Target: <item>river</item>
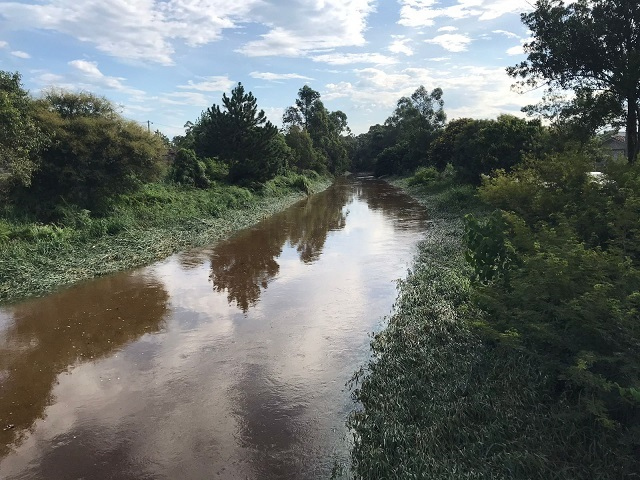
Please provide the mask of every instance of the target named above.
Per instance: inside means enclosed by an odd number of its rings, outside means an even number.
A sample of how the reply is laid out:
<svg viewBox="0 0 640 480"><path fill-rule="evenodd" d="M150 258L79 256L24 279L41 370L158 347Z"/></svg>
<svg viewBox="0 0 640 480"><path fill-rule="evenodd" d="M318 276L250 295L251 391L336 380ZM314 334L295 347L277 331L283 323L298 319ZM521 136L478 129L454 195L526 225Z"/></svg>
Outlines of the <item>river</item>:
<svg viewBox="0 0 640 480"><path fill-rule="evenodd" d="M381 329L397 295L395 280L404 277L427 226L425 209L385 181L352 176L274 216L211 247L180 253L150 266L86 282L44 297L0 308L0 479L224 479L329 478L334 461L343 462L348 458L347 414L354 408L346 382L369 357L370 334Z"/></svg>

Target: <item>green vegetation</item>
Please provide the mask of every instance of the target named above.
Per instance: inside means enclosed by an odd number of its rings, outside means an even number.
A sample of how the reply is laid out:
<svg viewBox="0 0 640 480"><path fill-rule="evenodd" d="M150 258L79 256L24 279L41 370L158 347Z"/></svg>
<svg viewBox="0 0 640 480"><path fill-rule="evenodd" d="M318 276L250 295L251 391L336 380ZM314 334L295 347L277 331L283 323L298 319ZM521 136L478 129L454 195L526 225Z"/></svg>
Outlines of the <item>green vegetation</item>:
<svg viewBox="0 0 640 480"><path fill-rule="evenodd" d="M637 266L621 252L585 244L572 235L566 219L560 227L538 224L539 233L532 237L514 212L490 213L490 207L476 198L475 188L428 175L425 180L414 177L401 184L429 207L433 222L407 279L399 283L399 296L387 328L372 340L373 360L354 376L354 398L362 406L350 416L349 425L353 430L352 470L356 478L398 478L611 479L630 478L639 471L638 432L640 425L640 367ZM511 175L500 173L479 189L481 198L493 204L520 196L511 196L514 189L530 189L516 179L532 172L525 168ZM640 218L636 194L628 190L640 175L628 167L619 172L623 198L618 204L620 221ZM543 182L539 200L556 188ZM541 162L542 168L558 165L557 158ZM594 183L584 174L581 188ZM606 200L602 187L596 183L593 187ZM475 215L464 222L464 213ZM625 234L628 255L631 243Z"/></svg>
<svg viewBox="0 0 640 480"><path fill-rule="evenodd" d="M250 226L265 217L284 208L303 196L327 187L330 181L325 177L292 174L271 179L260 191L254 192L235 186L213 186L207 189L196 189L157 183L144 185L139 191L120 197L107 216L92 217L89 211L71 205L58 208L59 220L55 223L45 224L26 218L19 218L5 211L4 219L0 221L0 269L3 273L0 285L0 303L17 300L24 297L46 293L61 285L146 264L183 249L207 244L224 237L236 230Z"/></svg>
<svg viewBox="0 0 640 480"><path fill-rule="evenodd" d="M22 87L20 74L0 71L0 180L4 183L13 182L28 186L31 181L31 176L36 167L35 156L45 145L48 139L36 123L33 114L34 106L26 91Z"/></svg>
<svg viewBox="0 0 640 480"><path fill-rule="evenodd" d="M348 138L342 135L350 133L347 123L347 116L341 111L329 112L322 103L320 94L306 85L299 90L294 106L288 107L283 116L283 122L286 135L286 144L291 148L293 164L299 169L313 169L319 172L329 171L333 174L341 174L347 171L350 166L348 147Z"/></svg>
<svg viewBox="0 0 640 480"><path fill-rule="evenodd" d="M353 163L358 170L365 171L373 171L377 176L412 173L417 167L429 165L426 153L430 145L438 135L444 127L446 116L443 109L444 104L442 91L439 87L428 93L424 86L420 86L410 97L403 97L398 100L396 108L393 113L386 121L384 125L376 125L370 128L368 133L360 135L354 140Z"/></svg>
<svg viewBox="0 0 640 480"><path fill-rule="evenodd" d="M350 415L349 425L353 434L352 473L355 478L494 479L637 479L640 471L640 168L637 164L640 78L638 49L640 6L636 1L579 0L566 6L561 0L538 0L533 12L521 16L534 37L524 46L529 59L507 71L527 87L544 83L552 89L543 103L523 110L553 120L550 127L504 115L495 120L458 119L443 127L423 151L420 166L403 186L427 204L434 220L407 279L399 284L399 297L387 328L372 339L373 359L353 377L353 397L361 406ZM401 165L409 150L395 143L389 121L357 139L356 161L369 154L373 167L393 163L390 173L412 173ZM616 161L597 148L598 128L626 125L627 161ZM568 102L557 96L558 89L572 89L576 95Z"/></svg>
<svg viewBox="0 0 640 480"><path fill-rule="evenodd" d="M203 112L195 124L189 124L186 137L180 141L179 146L193 149L198 156L218 159L228 166L230 182L249 186L255 182L263 182L282 172L288 166L289 150L277 128L267 120L263 110L258 110L257 101L251 92L245 93L244 87L239 83L229 97L223 93L222 108L215 104Z"/></svg>
<svg viewBox="0 0 640 480"><path fill-rule="evenodd" d="M0 201L0 303L47 292L61 285L150 262L181 249L211 242L239 228L243 228L328 184L328 177L290 165L292 154L283 135L258 111L256 99L239 84L229 96L223 94L223 108L213 104L195 124L190 124L185 136L170 141L159 132L153 133L122 117L108 99L85 92L48 91L35 100L22 87L19 73L0 72ZM308 165L323 173L328 170L324 165ZM346 129L346 115L339 118Z"/></svg>
<svg viewBox="0 0 640 480"><path fill-rule="evenodd" d="M638 40L640 36L640 3L627 0L579 0L565 5L562 0L538 0L532 13L522 14L522 21L532 33L532 40L523 46L529 57L523 62L506 70L510 75L520 79L519 85L527 90L533 87L544 86L548 88L547 97L540 105L528 107L527 111L541 114L566 130L573 136L582 139L587 138L601 127L624 125L626 129L627 157L630 162L634 161L640 151L638 136L640 117L640 77ZM565 97L566 91L573 91L574 95Z"/></svg>

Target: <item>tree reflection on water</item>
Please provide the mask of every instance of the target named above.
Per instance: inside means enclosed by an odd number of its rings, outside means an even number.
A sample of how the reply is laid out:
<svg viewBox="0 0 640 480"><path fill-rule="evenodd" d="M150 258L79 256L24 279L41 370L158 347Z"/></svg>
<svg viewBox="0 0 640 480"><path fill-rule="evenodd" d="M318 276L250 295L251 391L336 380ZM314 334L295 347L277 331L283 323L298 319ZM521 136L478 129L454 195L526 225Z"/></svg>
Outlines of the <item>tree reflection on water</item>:
<svg viewBox="0 0 640 480"><path fill-rule="evenodd" d="M351 200L352 192L342 181L338 183L326 191L308 198L295 206L260 223L258 227L241 233L217 245L211 255L211 279L215 290L219 292L226 291L229 303L235 303L245 313L257 303L262 290L266 289L270 281L277 276L280 267L277 260L287 242L296 249L302 262L311 263L318 259L321 254L329 232L344 228L347 220L342 208Z"/></svg>

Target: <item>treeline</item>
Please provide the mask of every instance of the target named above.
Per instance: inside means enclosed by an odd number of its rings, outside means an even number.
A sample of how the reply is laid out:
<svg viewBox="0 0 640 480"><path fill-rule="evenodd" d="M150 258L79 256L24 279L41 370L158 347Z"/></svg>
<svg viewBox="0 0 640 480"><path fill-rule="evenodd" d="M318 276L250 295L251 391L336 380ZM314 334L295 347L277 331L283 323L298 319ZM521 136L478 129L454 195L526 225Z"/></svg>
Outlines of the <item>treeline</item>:
<svg viewBox="0 0 640 480"><path fill-rule="evenodd" d="M411 175L420 167L430 167L442 172L448 164L455 169L458 180L478 184L482 174L488 174L497 169L510 169L521 161L527 154L538 154L549 149L551 144L561 141L554 132L544 127L539 120L527 120L504 114L494 120L456 119L447 123L442 90L437 88L429 93L422 85L409 97L401 97L393 113L382 125L378 124L371 127L368 132L355 137L352 157L354 170L371 171L378 175Z"/></svg>
<svg viewBox="0 0 640 480"><path fill-rule="evenodd" d="M79 93L54 89L46 91L38 98L32 98L23 87L19 73L0 72L0 192L6 208L12 206L42 221L59 220L62 210L70 208L89 210L93 216L105 213L119 196L134 192L152 181L197 188L208 188L216 184L238 185L256 190L276 176L313 171L322 174L340 174L349 168L347 116L342 112L330 112L322 104L319 93L306 86L300 90L294 106L287 110L282 131L267 120L264 111L258 109L256 98L239 83L229 95L223 94L221 105L213 104L194 122L187 122L185 135L170 140L159 132L152 132L120 115L116 106L106 98L84 92Z"/></svg>
<svg viewBox="0 0 640 480"><path fill-rule="evenodd" d="M299 90L295 105L286 111L283 121L284 127L282 131L266 119L264 111L258 110L257 101L251 92L246 93L242 84L238 84L229 97L224 93L221 106L215 104L202 113L194 123L188 121L186 135L174 138L174 145L180 149L176 164L176 170L170 174L174 180L185 181L185 171L193 171L191 183L197 186L204 185L210 180L224 178L231 183L249 186L262 182L291 169L301 172L311 170L321 174L341 174L350 167L347 152L348 139L343 134L348 132L347 117L342 111L329 112L324 106L317 91L305 86Z"/></svg>
<svg viewBox="0 0 640 480"><path fill-rule="evenodd" d="M158 178L167 147L159 136L151 134L135 123L122 118L113 104L104 98L88 93L74 93L57 90L50 90L37 99L32 99L22 87L19 73L0 72L0 115L2 119L0 137L0 189L6 216L8 207L14 207L44 221L54 218L66 204L97 211L104 210L107 201L115 195L133 191L143 182L148 182Z"/></svg>

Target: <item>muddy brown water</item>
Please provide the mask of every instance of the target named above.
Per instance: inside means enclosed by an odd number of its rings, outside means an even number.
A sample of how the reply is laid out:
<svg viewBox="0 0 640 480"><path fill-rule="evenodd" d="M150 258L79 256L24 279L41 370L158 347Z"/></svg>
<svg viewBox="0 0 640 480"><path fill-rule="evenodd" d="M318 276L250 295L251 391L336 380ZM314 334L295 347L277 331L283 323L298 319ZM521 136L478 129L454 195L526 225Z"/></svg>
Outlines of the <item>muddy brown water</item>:
<svg viewBox="0 0 640 480"><path fill-rule="evenodd" d="M379 180L351 177L210 248L185 252L144 268L90 281L39 299L0 308L0 479L222 479L329 478L334 461L348 460L348 435L344 421L354 405L345 385L355 370L368 360L370 333L381 329L396 297L396 280L405 276L426 225L426 211L398 190Z"/></svg>

